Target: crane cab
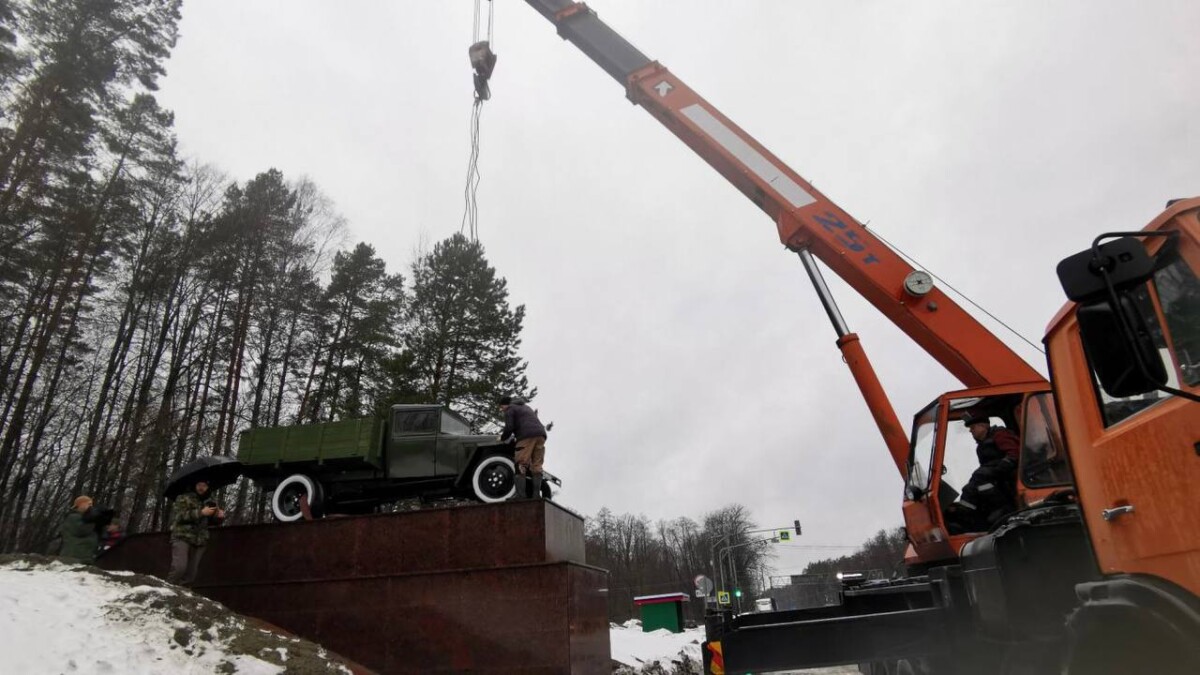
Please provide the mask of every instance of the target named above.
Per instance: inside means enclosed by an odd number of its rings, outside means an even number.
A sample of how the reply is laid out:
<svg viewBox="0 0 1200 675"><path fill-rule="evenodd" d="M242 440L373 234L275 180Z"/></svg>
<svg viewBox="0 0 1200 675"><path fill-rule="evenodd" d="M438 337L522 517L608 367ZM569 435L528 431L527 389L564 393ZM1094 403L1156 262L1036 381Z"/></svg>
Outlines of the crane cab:
<svg viewBox="0 0 1200 675"><path fill-rule="evenodd" d="M912 568L955 558L966 543L982 535L1012 513L1050 500L1073 500L1073 481L1050 387L1044 381L1017 384L959 390L943 394L915 416L911 436L903 511L911 545L905 562ZM1003 461L981 462L981 443L964 422L970 419L985 420L986 435L982 440L993 453L1004 453Z"/></svg>

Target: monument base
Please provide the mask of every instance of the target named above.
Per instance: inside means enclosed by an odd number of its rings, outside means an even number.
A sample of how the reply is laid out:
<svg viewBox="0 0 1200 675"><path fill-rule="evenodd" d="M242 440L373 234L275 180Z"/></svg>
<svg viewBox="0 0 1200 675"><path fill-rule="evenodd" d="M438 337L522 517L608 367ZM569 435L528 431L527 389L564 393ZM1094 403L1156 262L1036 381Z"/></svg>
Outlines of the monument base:
<svg viewBox="0 0 1200 675"><path fill-rule="evenodd" d="M583 519L551 502L535 500L432 509L394 514L333 518L308 522L214 528L193 590L248 616L259 618L324 646L381 673L611 673L606 590L608 572L583 564ZM170 555L167 533L133 535L99 559L100 567L166 576Z"/></svg>

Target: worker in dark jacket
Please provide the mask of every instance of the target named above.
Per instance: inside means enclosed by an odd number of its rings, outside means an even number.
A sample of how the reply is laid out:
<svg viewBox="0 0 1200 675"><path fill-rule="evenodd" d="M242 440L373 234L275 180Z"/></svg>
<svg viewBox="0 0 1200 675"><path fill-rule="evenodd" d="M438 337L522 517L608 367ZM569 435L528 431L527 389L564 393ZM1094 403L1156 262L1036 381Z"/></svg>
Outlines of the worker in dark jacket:
<svg viewBox="0 0 1200 675"><path fill-rule="evenodd" d="M1016 509L1016 476L1019 441L1014 433L1003 427L992 427L988 415L974 414L967 417L964 421L977 443L976 452L980 466L975 470L956 501L946 511L947 525L951 534L986 531L1004 516Z"/></svg>
<svg viewBox="0 0 1200 675"><path fill-rule="evenodd" d="M505 421L501 436L502 442L512 438L516 440L516 450L514 460L517 466L517 473L514 477L516 490L513 497L518 499L532 496L536 498L541 496L542 471L547 433L536 412L519 399L504 395L500 400L499 406Z"/></svg>
<svg viewBox="0 0 1200 675"><path fill-rule="evenodd" d="M90 496L80 496L74 499L72 510L66 515L61 526L61 544L59 555L65 558L70 558L87 564L94 561L99 539L97 528L97 522L107 516L110 520L113 513L111 509L96 509Z"/></svg>
<svg viewBox="0 0 1200 675"><path fill-rule="evenodd" d="M172 507L171 536L171 564L167 582L187 586L194 582L200 561L206 549L209 537L208 526L222 523L226 514L208 495L208 483L198 480L193 491L183 493L176 498Z"/></svg>
<svg viewBox="0 0 1200 675"><path fill-rule="evenodd" d="M999 426L992 426L988 414L972 414L965 418L964 422L977 444L977 454L982 465L984 455L991 456L996 451L1002 453L1015 463L1019 461L1020 447L1020 441L1017 435L1005 427Z"/></svg>

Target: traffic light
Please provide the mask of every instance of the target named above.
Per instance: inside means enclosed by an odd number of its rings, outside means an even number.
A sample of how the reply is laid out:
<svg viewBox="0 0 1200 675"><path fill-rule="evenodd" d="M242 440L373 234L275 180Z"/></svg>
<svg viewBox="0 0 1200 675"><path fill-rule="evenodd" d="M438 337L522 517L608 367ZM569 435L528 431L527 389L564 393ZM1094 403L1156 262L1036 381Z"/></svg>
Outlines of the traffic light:
<svg viewBox="0 0 1200 675"><path fill-rule="evenodd" d="M801 525L799 520L794 520L794 527L796 535L799 536L802 534L801 529Z"/></svg>
<svg viewBox="0 0 1200 675"><path fill-rule="evenodd" d="M740 598L744 595L740 589L735 589L734 594L735 597Z"/></svg>

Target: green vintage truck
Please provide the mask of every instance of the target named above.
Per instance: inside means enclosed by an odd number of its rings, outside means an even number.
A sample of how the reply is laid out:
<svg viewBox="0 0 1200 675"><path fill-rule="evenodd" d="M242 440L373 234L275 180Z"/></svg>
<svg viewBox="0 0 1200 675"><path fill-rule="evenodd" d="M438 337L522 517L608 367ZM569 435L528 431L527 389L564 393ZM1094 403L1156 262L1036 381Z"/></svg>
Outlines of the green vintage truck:
<svg viewBox="0 0 1200 675"><path fill-rule="evenodd" d="M272 515L285 523L302 519L301 497L307 498L312 515L370 513L380 506L412 495L424 498L456 497L494 503L512 497L514 490L513 445L500 442L498 436L476 433L462 417L439 405L395 405L386 418L368 418L281 427L247 429L240 434L237 459L243 464L244 474L269 492ZM546 473L541 496L551 497L550 483L561 486L561 480Z"/></svg>

